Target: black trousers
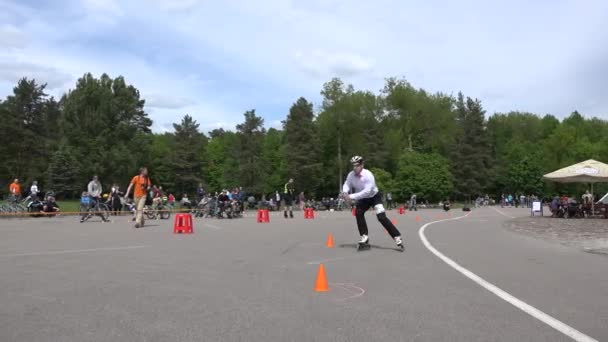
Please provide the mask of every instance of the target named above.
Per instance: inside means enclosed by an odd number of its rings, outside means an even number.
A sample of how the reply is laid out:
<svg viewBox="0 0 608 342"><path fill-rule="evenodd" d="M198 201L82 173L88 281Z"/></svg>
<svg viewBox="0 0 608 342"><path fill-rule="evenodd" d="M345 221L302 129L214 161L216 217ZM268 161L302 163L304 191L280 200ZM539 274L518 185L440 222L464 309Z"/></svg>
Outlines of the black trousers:
<svg viewBox="0 0 608 342"><path fill-rule="evenodd" d="M366 221L364 216L366 211L373 207L377 205L382 205L382 195L379 191L375 196L358 200L356 204L356 219L358 228L360 235L368 235L368 229ZM398 230L387 217L385 212L382 212L376 215L378 220L393 238L401 235Z"/></svg>

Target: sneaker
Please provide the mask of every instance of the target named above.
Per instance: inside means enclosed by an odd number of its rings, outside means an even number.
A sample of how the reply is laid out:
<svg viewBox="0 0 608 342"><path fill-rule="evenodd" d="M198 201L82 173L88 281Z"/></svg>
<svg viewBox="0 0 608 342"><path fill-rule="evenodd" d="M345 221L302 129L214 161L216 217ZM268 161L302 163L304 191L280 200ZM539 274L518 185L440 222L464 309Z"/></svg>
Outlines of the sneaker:
<svg viewBox="0 0 608 342"><path fill-rule="evenodd" d="M367 235L362 235L360 240L359 243L368 243L369 241L369 239Z"/></svg>
<svg viewBox="0 0 608 342"><path fill-rule="evenodd" d="M396 242L397 246L403 248L403 242L401 236L398 236L394 238L395 242Z"/></svg>
<svg viewBox="0 0 608 342"><path fill-rule="evenodd" d="M140 228L140 224L138 223L136 223L135 226L135 228Z"/></svg>

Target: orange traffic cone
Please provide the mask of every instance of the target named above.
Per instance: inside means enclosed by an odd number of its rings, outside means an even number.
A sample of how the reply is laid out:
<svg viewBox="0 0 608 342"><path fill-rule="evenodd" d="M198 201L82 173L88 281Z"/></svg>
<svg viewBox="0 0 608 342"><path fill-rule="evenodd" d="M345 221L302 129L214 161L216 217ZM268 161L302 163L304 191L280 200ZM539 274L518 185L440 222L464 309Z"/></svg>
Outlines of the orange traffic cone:
<svg viewBox="0 0 608 342"><path fill-rule="evenodd" d="M324 292L329 291L328 285L325 274L324 266L321 262L319 265L318 273L314 290L317 292Z"/></svg>
<svg viewBox="0 0 608 342"><path fill-rule="evenodd" d="M419 222L421 221L421 217L420 216L416 216L416 221Z"/></svg>
<svg viewBox="0 0 608 342"><path fill-rule="evenodd" d="M326 247L331 248L335 247L334 246L334 243L332 234L330 233L329 232L326 244Z"/></svg>

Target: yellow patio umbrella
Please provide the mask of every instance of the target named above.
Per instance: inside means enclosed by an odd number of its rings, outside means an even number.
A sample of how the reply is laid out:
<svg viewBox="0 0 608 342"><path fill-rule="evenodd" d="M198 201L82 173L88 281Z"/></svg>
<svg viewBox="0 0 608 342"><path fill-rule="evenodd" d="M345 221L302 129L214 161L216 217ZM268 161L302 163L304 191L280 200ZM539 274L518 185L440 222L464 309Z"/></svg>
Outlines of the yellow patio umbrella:
<svg viewBox="0 0 608 342"><path fill-rule="evenodd" d="M593 184L600 182L608 182L608 164L607 164L591 159L566 167L544 175L543 178L549 180L560 183L591 183L591 192L593 195ZM594 205L595 201L592 201L592 211L594 211Z"/></svg>

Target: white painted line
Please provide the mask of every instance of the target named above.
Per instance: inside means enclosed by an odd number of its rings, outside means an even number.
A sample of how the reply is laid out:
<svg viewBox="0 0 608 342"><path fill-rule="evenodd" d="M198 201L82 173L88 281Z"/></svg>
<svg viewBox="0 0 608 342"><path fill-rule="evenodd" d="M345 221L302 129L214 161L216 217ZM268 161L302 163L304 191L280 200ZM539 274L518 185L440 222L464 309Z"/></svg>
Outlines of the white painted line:
<svg viewBox="0 0 608 342"><path fill-rule="evenodd" d="M330 286L336 286L340 288L349 294L350 294L350 296L342 299L337 300L339 301L344 301L360 297L365 293L365 290L359 287L358 287L351 283L329 283Z"/></svg>
<svg viewBox="0 0 608 342"><path fill-rule="evenodd" d="M212 228L212 230L220 230L224 228L222 227L220 227L212 224L206 223L203 225L210 228Z"/></svg>
<svg viewBox="0 0 608 342"><path fill-rule="evenodd" d="M516 219L516 217L509 215L494 207L491 208L493 209L502 215L506 217L514 219L515 217Z"/></svg>
<svg viewBox="0 0 608 342"><path fill-rule="evenodd" d="M432 224L446 221L462 219L470 214L459 217L430 222L422 226L419 230L419 237L427 249L447 264L476 283L512 305L544 323L564 334L579 342L598 342L598 340L586 335L572 327L543 312L515 297L463 267L433 247L427 239L424 233L426 228Z"/></svg>
<svg viewBox="0 0 608 342"><path fill-rule="evenodd" d="M123 250L143 248L147 246L125 246L123 247L118 247L96 248L91 249L69 250L52 251L42 252L26 253L12 254L8 254L0 255L0 257L11 257L32 256L37 256L54 255L63 254L78 253L93 252L102 251Z"/></svg>

